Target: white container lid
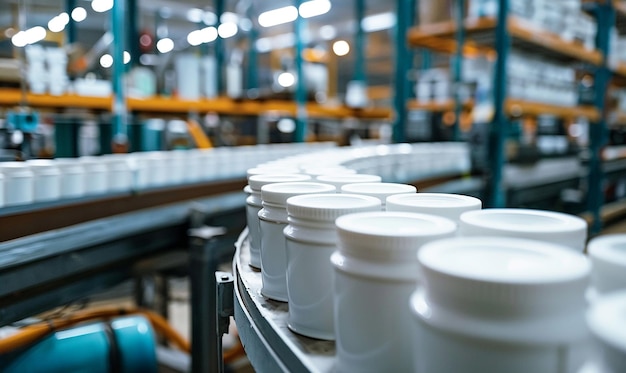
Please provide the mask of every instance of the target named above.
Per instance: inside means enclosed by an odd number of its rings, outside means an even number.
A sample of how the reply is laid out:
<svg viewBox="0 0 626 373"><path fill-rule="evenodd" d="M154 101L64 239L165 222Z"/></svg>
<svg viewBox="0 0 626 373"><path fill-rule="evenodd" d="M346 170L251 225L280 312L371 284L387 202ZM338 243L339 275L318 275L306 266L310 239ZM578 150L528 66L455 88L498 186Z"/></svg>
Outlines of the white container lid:
<svg viewBox="0 0 626 373"><path fill-rule="evenodd" d="M456 230L456 224L448 219L432 215L401 212L380 212L359 213L341 216L336 221L339 239L339 252L345 255L369 261L407 261L414 262L417 249L423 244L436 238L450 237Z"/></svg>
<svg viewBox="0 0 626 373"><path fill-rule="evenodd" d="M264 205L267 203L286 207L286 201L291 197L304 194L308 194L331 193L335 191L335 187L331 185L311 182L287 182L285 183L276 183L264 185L261 189L261 194Z"/></svg>
<svg viewBox="0 0 626 373"><path fill-rule="evenodd" d="M620 289L626 290L626 234L614 234L594 238L588 242L587 251L589 256L593 264L592 276L592 285L599 293Z"/></svg>
<svg viewBox="0 0 626 373"><path fill-rule="evenodd" d="M587 323L592 333L602 342L622 352L626 355L626 291L622 291L603 296L593 303L587 314Z"/></svg>
<svg viewBox="0 0 626 373"><path fill-rule="evenodd" d="M32 172L28 163L26 162L11 161L9 162L0 162L0 172L4 173L4 174L13 176L14 175L32 176Z"/></svg>
<svg viewBox="0 0 626 373"><path fill-rule="evenodd" d="M415 186L406 184L394 183L356 183L354 184L346 184L341 187L341 193L361 194L379 198L384 205L387 197L396 194L416 193L417 189Z"/></svg>
<svg viewBox="0 0 626 373"><path fill-rule="evenodd" d="M317 181L333 185L337 188L340 189L343 185L355 183L379 183L383 180L379 175L361 174L339 174L337 175L321 175L316 178Z"/></svg>
<svg viewBox="0 0 626 373"><path fill-rule="evenodd" d="M319 168L304 168L302 172L309 175L314 176L328 175L353 174L357 174L356 170L351 169L343 167L321 167Z"/></svg>
<svg viewBox="0 0 626 373"><path fill-rule="evenodd" d="M500 333L499 338L523 338L527 340L538 338L560 338L561 336L539 336L540 328L516 331L515 335L506 336L506 324L510 327L515 324L498 322L493 320L527 320L537 327L544 319L557 317L559 321L552 320L547 322L564 336L577 331L580 326L570 330L585 307L585 292L591 267L589 260L582 254L574 252L566 247L541 241L503 237L458 237L428 243L421 248L417 255L422 271L425 291L429 303L454 313L466 316L438 322L445 327L464 329L474 329L472 334L494 335ZM487 329L485 325L471 323L469 319L480 320L493 326ZM430 314L431 320L436 323L437 316Z"/></svg>
<svg viewBox="0 0 626 373"><path fill-rule="evenodd" d="M271 174L299 174L300 172L298 168L294 167L289 167L285 166L283 167L277 166L275 167L257 167L248 169L246 173L248 180L252 176L256 175Z"/></svg>
<svg viewBox="0 0 626 373"><path fill-rule="evenodd" d="M84 173L84 164L80 162L75 158L57 158L53 160L59 168L63 174L80 174Z"/></svg>
<svg viewBox="0 0 626 373"><path fill-rule="evenodd" d="M587 235L587 224L585 220L572 215L548 211L525 209L502 208L504 209L488 209L466 212L461 215L459 228L461 236L502 236L535 239L565 245L577 251L583 251Z"/></svg>
<svg viewBox="0 0 626 373"><path fill-rule="evenodd" d="M60 174L60 173L56 164L53 160L47 159L33 159L25 162L30 168L34 172L41 173L45 173L49 175Z"/></svg>
<svg viewBox="0 0 626 373"><path fill-rule="evenodd" d="M463 195L442 193L416 193L414 194L402 194L389 196L386 200L386 207L387 211L399 211L414 212L432 214L445 217L457 221L463 212L475 210L480 210L482 206L481 200L477 198Z"/></svg>
<svg viewBox="0 0 626 373"><path fill-rule="evenodd" d="M344 194L333 194L317 194L303 195L292 197L287 200L287 211L290 217L320 221L330 221L332 222L340 216L352 213L370 211L380 211L381 202L376 198L362 195Z"/></svg>
<svg viewBox="0 0 626 373"><path fill-rule="evenodd" d="M249 178L249 186L255 191L259 192L263 186L274 183L297 182L302 182L307 181L311 179L311 177L307 175L295 174L262 174L260 175L254 175Z"/></svg>

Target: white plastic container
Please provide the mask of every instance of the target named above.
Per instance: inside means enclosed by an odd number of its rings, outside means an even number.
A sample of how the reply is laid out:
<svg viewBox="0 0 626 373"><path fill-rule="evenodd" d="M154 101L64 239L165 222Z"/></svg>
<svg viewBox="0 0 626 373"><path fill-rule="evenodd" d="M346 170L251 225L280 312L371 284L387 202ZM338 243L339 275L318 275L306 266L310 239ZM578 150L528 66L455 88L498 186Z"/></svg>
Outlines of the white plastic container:
<svg viewBox="0 0 626 373"><path fill-rule="evenodd" d="M5 205L5 178L1 171L0 172L0 208L4 207Z"/></svg>
<svg viewBox="0 0 626 373"><path fill-rule="evenodd" d="M345 193L366 195L378 198L381 202L383 211L385 210L387 197L397 194L413 194L417 192L417 188L414 186L406 184L394 183L358 183L354 184L346 184L341 187L341 193Z"/></svg>
<svg viewBox="0 0 626 373"><path fill-rule="evenodd" d="M422 245L430 241L453 236L456 230L456 224L448 219L425 214L378 211L380 212L349 214L336 219L339 250L330 257L335 270L334 285L334 308L336 343L336 372L413 372L413 352L411 328L412 316L408 306L409 299L420 277L416 253Z"/></svg>
<svg viewBox="0 0 626 373"><path fill-rule="evenodd" d="M333 185L337 188L337 192L340 192L342 186L347 184L362 183L378 183L382 182L382 178L378 175L360 174L340 174L338 175L323 175L317 176L316 180L319 182Z"/></svg>
<svg viewBox="0 0 626 373"><path fill-rule="evenodd" d="M265 185L283 182L302 182L310 180L310 176L306 175L290 174L269 174L265 175L254 175L249 178L250 195L246 198L246 212L250 250L250 261L249 265L257 269L261 269L261 240L259 224L259 218L258 214L262 207L261 188Z"/></svg>
<svg viewBox="0 0 626 373"><path fill-rule="evenodd" d="M592 334L598 342L601 352L596 373L623 373L626 366L626 291L619 291L599 298L591 307L587 315L587 322Z"/></svg>
<svg viewBox="0 0 626 373"><path fill-rule="evenodd" d="M127 155L123 154L114 154L110 155L102 156L104 162L108 171L108 191L115 193L123 192L131 190L133 183L133 176Z"/></svg>
<svg viewBox="0 0 626 373"><path fill-rule="evenodd" d="M411 298L410 308L414 316L414 327L416 372L441 373L455 372L510 373L544 372L549 373L574 373L582 366L588 331L585 325L585 294L590 272L590 264L588 259L566 247L545 242L525 239L497 237L459 237L425 244L418 254L425 286L417 290Z"/></svg>
<svg viewBox="0 0 626 373"><path fill-rule="evenodd" d="M78 159L83 165L85 176L85 195L92 195L103 194L108 191L108 168L101 157L89 156L85 156Z"/></svg>
<svg viewBox="0 0 626 373"><path fill-rule="evenodd" d="M5 206L22 205L32 203L34 200L34 175L26 162L0 162L0 171L4 176L4 202Z"/></svg>
<svg viewBox="0 0 626 373"><path fill-rule="evenodd" d="M287 217L286 202L288 198L302 194L329 193L336 192L332 185L308 182L291 182L265 185L261 188L263 208L258 212L261 242L262 295L273 300L288 302L286 279L286 269L287 265L286 252L286 241L283 231L288 222Z"/></svg>
<svg viewBox="0 0 626 373"><path fill-rule="evenodd" d="M333 167L308 167L303 169L302 172L311 176L315 177L323 175L342 175L357 174L356 170L351 169L344 167L338 166Z"/></svg>
<svg viewBox="0 0 626 373"><path fill-rule="evenodd" d="M76 198L84 196L85 192L85 174L83 166L76 158L59 158L54 160L55 162L61 172L61 198Z"/></svg>
<svg viewBox="0 0 626 373"><path fill-rule="evenodd" d="M413 194L407 194L393 195L386 198L386 211L398 211L413 212L431 214L448 218L458 223L462 213L475 210L480 210L482 206L481 200L477 198L463 195L442 193L417 193Z"/></svg>
<svg viewBox="0 0 626 373"><path fill-rule="evenodd" d="M367 196L346 194L313 194L292 197L287 200L288 226L284 229L287 245L287 288L289 307L288 327L293 331L309 337L327 340L334 340L333 295L333 268L329 259L337 247L337 235L334 221L339 217L347 214L359 212L380 211L380 201L376 198Z"/></svg>
<svg viewBox="0 0 626 373"><path fill-rule="evenodd" d="M588 255L593 265L592 267L591 282L593 291L598 295L621 290L626 290L626 234L614 234L612 235L600 236L590 240L587 249Z"/></svg>
<svg viewBox="0 0 626 373"><path fill-rule="evenodd" d="M26 162L33 173L34 177L34 201L37 202L58 200L61 194L60 190L61 186L61 174L54 161L43 159L35 159Z"/></svg>
<svg viewBox="0 0 626 373"><path fill-rule="evenodd" d="M502 209L488 209L466 212L461 215L459 231L461 236L493 236L527 238L563 245L581 253L584 249L587 235L587 224L585 220L572 215L556 212L537 210L504 208Z"/></svg>

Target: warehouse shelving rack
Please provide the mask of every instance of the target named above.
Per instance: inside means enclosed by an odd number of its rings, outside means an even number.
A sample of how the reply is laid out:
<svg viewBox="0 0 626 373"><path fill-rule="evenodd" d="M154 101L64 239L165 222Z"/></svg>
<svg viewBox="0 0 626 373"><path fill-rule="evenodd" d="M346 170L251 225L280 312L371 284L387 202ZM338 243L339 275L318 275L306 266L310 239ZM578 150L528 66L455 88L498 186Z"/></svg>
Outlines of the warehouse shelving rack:
<svg viewBox="0 0 626 373"><path fill-rule="evenodd" d="M592 232L599 232L602 222L603 191L602 187L603 177L601 150L606 142L606 114L605 105L607 88L613 74L626 76L626 65L622 64L614 73L607 68L606 59L609 49L609 29L617 22L626 21L626 4L616 1L595 1L584 6L597 20L596 50L589 50L576 42L563 40L559 35L538 29L522 19L509 14L509 0L499 0L498 17L489 17L472 20L463 18L464 0L456 0L457 16L455 20L426 25L418 25L405 29L406 41L411 47L456 54L453 64L455 83L460 81L459 71L462 57L466 53L495 53L496 57L493 91L494 116L490 124L488 152L490 175L486 178L487 206L502 207L506 205L506 195L503 183L503 169L505 162L504 145L510 118L522 116L536 116L540 114L549 114L562 118L586 117L590 122L590 155L587 178L588 210L592 216ZM585 65L585 69L593 72L595 85L595 101L593 105L568 107L516 99L507 98L506 64L509 52L512 45L547 56L558 61L577 62ZM462 103L456 98L443 104L410 103L409 108L443 111L460 108L468 103ZM462 23L464 27L456 27ZM458 131L458 119L456 125Z"/></svg>

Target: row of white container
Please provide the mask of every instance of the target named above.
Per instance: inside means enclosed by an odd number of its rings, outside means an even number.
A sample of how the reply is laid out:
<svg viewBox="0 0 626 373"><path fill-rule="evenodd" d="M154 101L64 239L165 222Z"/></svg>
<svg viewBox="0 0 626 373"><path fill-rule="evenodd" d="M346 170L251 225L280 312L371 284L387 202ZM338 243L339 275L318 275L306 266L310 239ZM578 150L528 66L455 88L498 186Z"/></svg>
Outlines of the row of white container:
<svg viewBox="0 0 626 373"><path fill-rule="evenodd" d="M414 186L380 182L380 176L349 173L348 169L335 167L330 175L275 174L275 168L264 165L249 171L248 193L249 265L261 269L262 294L269 299L289 302L288 326L292 331L309 337L336 341L335 371L385 372L618 372L626 359L625 317L626 293L604 296L626 287L626 235L594 239L588 247L591 261L583 253L587 236L587 222L575 216L547 211L518 209L481 209L481 200L461 195L416 193ZM601 341L602 353L593 346L589 330Z"/></svg>
<svg viewBox="0 0 626 373"><path fill-rule="evenodd" d="M297 164L308 164L320 167L331 162L352 163L354 168L362 172L375 172L385 175L385 180L406 180L434 174L469 171L469 155L467 145L462 143L384 145L355 148L336 148L333 143L296 143L218 148L210 150L182 150L111 155L48 160L31 160L24 162L0 162L0 207L111 193L120 193L222 179L245 177L246 170L260 161L265 162L280 159Z"/></svg>

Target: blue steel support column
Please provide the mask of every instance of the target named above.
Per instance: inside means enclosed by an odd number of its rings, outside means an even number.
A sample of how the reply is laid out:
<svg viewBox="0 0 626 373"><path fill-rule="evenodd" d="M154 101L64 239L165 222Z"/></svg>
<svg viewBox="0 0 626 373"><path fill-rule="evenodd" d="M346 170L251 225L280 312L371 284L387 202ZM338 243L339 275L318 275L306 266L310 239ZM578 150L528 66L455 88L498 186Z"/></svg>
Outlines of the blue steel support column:
<svg viewBox="0 0 626 373"><path fill-rule="evenodd" d="M222 75L223 68L224 64L224 42L222 38L218 36L215 42L214 49L215 47L216 67L216 75L218 97L223 91L224 89L224 81ZM221 17L224 12L225 6L225 0L215 0L215 7L217 22L215 26L217 29L221 23Z"/></svg>
<svg viewBox="0 0 626 373"><path fill-rule="evenodd" d="M365 64L365 60L366 36L361 22L365 16L365 0L355 0L355 9L356 29L354 50L355 54L355 60L353 80L358 81L366 81Z"/></svg>
<svg viewBox="0 0 626 373"><path fill-rule="evenodd" d="M607 91L611 75L606 63L606 58L608 55L610 39L609 32L615 21L615 17L614 10L610 2L596 5L596 15L598 27L596 38L596 45L605 58L602 66L598 67L595 74L594 82L595 93L594 106L600 111L601 115L600 120L596 123L592 123L590 130L590 150L591 156L589 162L588 185L588 208L593 215L593 223L591 229L592 234L599 233L602 227L601 213L601 209L604 202L604 192L603 188L604 176L602 165L601 152L607 141L606 113L605 106Z"/></svg>
<svg viewBox="0 0 626 373"><path fill-rule="evenodd" d="M497 59L495 65L495 72L493 89L494 99L494 116L490 129L488 147L488 157L489 171L487 186L487 203L489 207L504 207L506 204L506 195L502 181L503 177L503 170L505 162L505 151L504 147L507 135L508 120L504 108L507 90L506 83L506 68L508 55L510 47L510 36L507 29L508 0L500 0L499 6L495 45L497 54Z"/></svg>
<svg viewBox="0 0 626 373"><path fill-rule="evenodd" d="M131 57L131 62L127 65L130 67L134 66L138 64L140 55L139 46L139 33L138 31L139 21L137 9L137 0L126 0L127 4L126 11L126 22L127 26L126 35L126 46Z"/></svg>
<svg viewBox="0 0 626 373"><path fill-rule="evenodd" d="M395 67L394 82L395 87L394 106L393 141L397 143L405 141L406 135L406 130L407 112L406 107L409 90L409 83L407 76L409 61L408 62L409 55L406 37L412 12L414 12L414 8L410 9L410 2L405 0L397 0L397 14L396 33L395 37L396 43Z"/></svg>
<svg viewBox="0 0 626 373"><path fill-rule="evenodd" d="M258 36L258 31L255 26L253 21L252 26L249 32L248 37L249 46L248 49L248 62L247 79L247 83L248 89L254 89L258 88L258 63L257 54L256 43ZM249 5L247 13L247 17L252 21L254 14L254 9L252 4Z"/></svg>
<svg viewBox="0 0 626 373"><path fill-rule="evenodd" d="M306 141L307 127L307 111L306 109L307 93L303 68L303 54L305 41L302 39L305 37L306 21L301 17L299 15L295 21L295 66L297 75L296 96L296 128L294 142L302 142ZM298 9L303 1L301 0L295 0L295 5Z"/></svg>
<svg viewBox="0 0 626 373"><path fill-rule="evenodd" d="M69 22L66 28L66 44L73 44L76 40L76 22L71 18L71 14L72 10L76 7L76 0L65 0L65 10L68 15L70 15Z"/></svg>
<svg viewBox="0 0 626 373"><path fill-rule="evenodd" d="M113 41L111 45L111 54L113 57L113 72L112 77L113 99L112 115L113 123L113 152L125 152L127 147L127 129L126 127L127 113L125 93L125 88L123 82L123 78L125 67L123 62L123 58L125 35L125 18L126 0L115 0L111 14L112 20L112 27Z"/></svg>
<svg viewBox="0 0 626 373"><path fill-rule="evenodd" d="M408 0L409 4L409 9L412 9L408 23L410 25L416 25L419 18L417 16L417 0ZM408 69L412 71L416 68L415 63L416 57L419 50L412 48L408 50L409 58L409 62ZM415 89L410 85L407 99L415 98ZM412 79L410 83L416 83Z"/></svg>
<svg viewBox="0 0 626 373"><path fill-rule="evenodd" d="M454 91L455 115L455 121L453 131L453 140L458 142L461 138L460 121L462 110L462 104L460 94L460 88L462 81L462 72L463 50L465 39L465 30L464 26L465 12L465 0L456 0L457 5L456 18L456 52L454 58L454 65L453 78L454 82L453 87Z"/></svg>

